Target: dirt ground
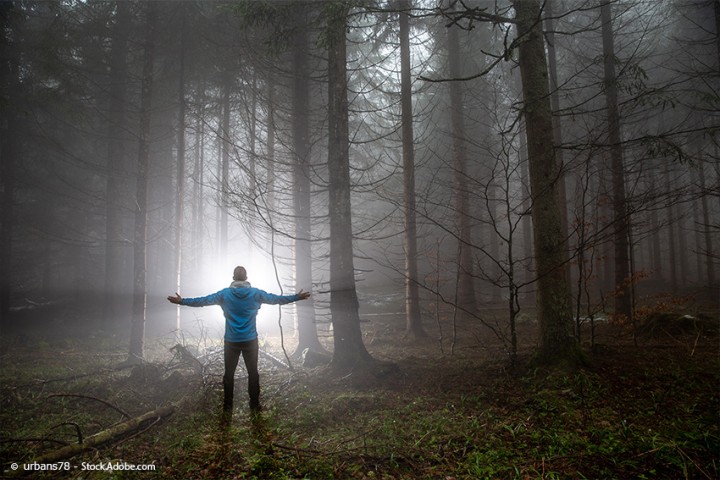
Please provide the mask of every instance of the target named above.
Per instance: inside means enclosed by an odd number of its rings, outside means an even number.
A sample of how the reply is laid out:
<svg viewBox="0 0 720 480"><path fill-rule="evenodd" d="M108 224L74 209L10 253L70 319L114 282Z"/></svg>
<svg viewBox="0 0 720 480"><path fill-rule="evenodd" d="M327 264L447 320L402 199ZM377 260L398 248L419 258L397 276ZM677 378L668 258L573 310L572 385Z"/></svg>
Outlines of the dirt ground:
<svg viewBox="0 0 720 480"><path fill-rule="evenodd" d="M40 330L13 329L2 337L0 440L3 477L50 478L438 478L720 478L720 346L714 323L683 322L683 317L662 321L634 336L630 327L597 323L593 340L587 324L582 334L586 363L574 369L546 368L533 363L536 326L530 322L520 323L518 356L512 363L507 344L474 323L452 326L447 319L442 329L429 319L426 340L406 339L401 319L377 314L363 321L364 341L373 357L383 362L380 369L339 374L325 366L303 367L299 358L292 358L292 370L280 365L287 360L277 337L263 339L263 350L273 356L261 358L264 413L250 416L244 399L245 377L239 367L235 411L228 424L220 415L222 359L219 339L160 338L149 341L146 366L123 366L127 347L122 334L84 329L82 336L66 324ZM94 437L146 414L134 427L93 446ZM283 339L288 355L294 350L292 338ZM71 456L62 456L62 450L81 450ZM331 337L321 338L330 349Z"/></svg>

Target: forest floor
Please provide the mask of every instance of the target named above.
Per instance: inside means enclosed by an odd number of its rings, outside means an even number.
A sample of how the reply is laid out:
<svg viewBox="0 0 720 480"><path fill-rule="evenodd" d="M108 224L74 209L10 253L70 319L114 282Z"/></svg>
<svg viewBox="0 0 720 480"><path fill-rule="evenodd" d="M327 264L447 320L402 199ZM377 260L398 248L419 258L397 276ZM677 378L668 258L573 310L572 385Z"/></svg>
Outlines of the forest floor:
<svg viewBox="0 0 720 480"><path fill-rule="evenodd" d="M673 330L665 324L634 339L625 327L602 324L597 327L594 349L587 348L587 364L571 371L533 367L534 325L522 325L519 352L513 367L502 342L490 342L470 326L452 349L446 334L442 351L435 331L426 342L404 339L401 318L378 316L363 324L366 344L374 357L397 365L382 375L335 375L326 367L304 368L297 361L292 371L264 358L261 362L264 412L252 417L246 407L244 369L238 368L235 412L229 426L222 423L218 408L221 401L222 356L219 341L185 342L185 356L169 338L148 342L148 365L122 368L127 346L112 334L85 330L82 337L67 326L33 332L15 331L3 335L0 380L0 457L4 477L102 479L229 479L238 478L383 479L667 478L720 479L720 345L716 330L685 325ZM172 414L151 414L124 434L92 447L93 435L164 405L172 405ZM262 348L283 360L278 338L267 338ZM61 451L83 442L86 450L66 458ZM151 471L131 471L150 465Z"/></svg>

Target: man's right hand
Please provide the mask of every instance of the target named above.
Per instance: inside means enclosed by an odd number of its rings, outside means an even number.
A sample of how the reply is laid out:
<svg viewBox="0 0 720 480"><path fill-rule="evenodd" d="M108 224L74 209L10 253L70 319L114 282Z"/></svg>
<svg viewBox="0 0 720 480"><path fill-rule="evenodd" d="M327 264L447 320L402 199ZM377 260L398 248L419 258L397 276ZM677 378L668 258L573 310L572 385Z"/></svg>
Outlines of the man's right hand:
<svg viewBox="0 0 720 480"><path fill-rule="evenodd" d="M174 304L181 304L182 298L177 292L176 292L175 296L169 296L167 297L168 301L169 301Z"/></svg>

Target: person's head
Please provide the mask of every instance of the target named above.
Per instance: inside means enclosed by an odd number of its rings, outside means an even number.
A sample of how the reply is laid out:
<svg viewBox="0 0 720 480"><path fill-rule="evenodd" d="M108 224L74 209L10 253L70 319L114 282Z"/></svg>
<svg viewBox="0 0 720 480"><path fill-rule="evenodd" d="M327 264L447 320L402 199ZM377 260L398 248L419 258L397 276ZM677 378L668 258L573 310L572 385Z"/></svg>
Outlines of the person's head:
<svg viewBox="0 0 720 480"><path fill-rule="evenodd" d="M247 273L245 268L241 266L237 266L234 270L233 275L233 280L236 281L246 281L247 279Z"/></svg>

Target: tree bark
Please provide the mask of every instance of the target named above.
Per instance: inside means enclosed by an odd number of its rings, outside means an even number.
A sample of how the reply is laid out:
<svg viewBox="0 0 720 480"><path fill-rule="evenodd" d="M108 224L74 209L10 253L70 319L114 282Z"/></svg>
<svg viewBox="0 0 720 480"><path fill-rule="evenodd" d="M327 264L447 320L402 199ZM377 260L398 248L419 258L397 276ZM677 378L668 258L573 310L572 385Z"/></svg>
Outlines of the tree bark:
<svg viewBox="0 0 720 480"><path fill-rule="evenodd" d="M519 40L519 61L522 79L524 100L524 113L526 122L530 180L533 203L532 210L535 256L538 273L538 288L537 311L540 328L540 360L551 363L560 362L576 363L577 359L577 349L572 333L572 314L570 306L570 290L564 262L566 246L561 224L560 204L558 191L559 171L551 138L546 133L552 131L552 114L549 95L547 66L540 17L540 2L536 0L514 0Z"/></svg>
<svg viewBox="0 0 720 480"><path fill-rule="evenodd" d="M191 251L193 252L192 259L193 260L192 271L197 272L201 271L200 253L203 247L203 230L202 226L204 215L204 191L203 187L204 181L205 160L204 155L206 134L204 117L205 107L204 109L205 85L202 81L195 101L201 106L195 124L196 134L195 139L194 164L192 177L193 181L193 197L191 217L192 217L192 242Z"/></svg>
<svg viewBox="0 0 720 480"><path fill-rule="evenodd" d="M668 200L666 207L667 215L668 253L667 261L669 261L671 290L673 294L678 294L678 288L677 256L675 224L676 218L674 204L672 200ZM672 192L672 187L670 179L670 173L666 164L664 170L664 176L666 193Z"/></svg>
<svg viewBox="0 0 720 480"><path fill-rule="evenodd" d="M405 300L406 334L412 336L417 339L426 337L421 319L418 282L416 206L415 189L415 170L411 72L409 34L409 20L410 0L398 0L401 68L401 110L403 174L404 253L405 259Z"/></svg>
<svg viewBox="0 0 720 480"><path fill-rule="evenodd" d="M359 307L354 274L353 241L350 186L349 140L346 53L346 27L347 5L327 4L326 8L330 11L328 22L328 50L329 122L330 126L328 160L329 187L330 247L330 286L331 290L330 311L332 317L334 349L331 365L338 370L350 369L359 364L368 362L372 358L363 344L360 326Z"/></svg>
<svg viewBox="0 0 720 480"><path fill-rule="evenodd" d="M475 312L477 307L473 272L472 243L472 226L470 220L467 172L466 131L463 113L462 82L451 82L449 86L452 135L453 173L455 220L458 233L457 255L456 259L458 272L457 290L457 299L460 312L468 312ZM450 26L447 31L449 66L451 78L461 78L463 74L462 67L463 63L458 35L458 26ZM468 316L464 313L461 316Z"/></svg>
<svg viewBox="0 0 720 480"><path fill-rule="evenodd" d="M519 154L521 165L522 201L524 215L522 220L523 242L523 258L526 259L526 271L523 280L528 286L522 296L524 301L531 303L536 302L536 297L533 284L534 277L533 244L533 230L531 210L532 201L530 191L527 146L527 137L525 129L524 122L521 122L521 130L519 136Z"/></svg>
<svg viewBox="0 0 720 480"><path fill-rule="evenodd" d="M708 196L706 186L705 173L703 163L704 159L701 159L699 166L699 172L701 191L703 193L701 197L702 215L702 222L701 227L703 234L705 246L704 258L706 263L707 281L707 286L712 287L718 286L714 267L715 258L715 254L713 246L711 229L713 228L710 217L711 214L708 203Z"/></svg>
<svg viewBox="0 0 720 480"><path fill-rule="evenodd" d="M136 189L135 227L133 244L134 254L134 281L129 356L128 362L142 361L144 357L144 344L147 294L147 223L148 211L147 204L149 179L148 175L149 161L150 130L152 99L155 40L155 34L157 18L156 4L150 1L147 5L147 11L141 92L138 167Z"/></svg>
<svg viewBox="0 0 720 480"><path fill-rule="evenodd" d="M553 114L553 135L554 149L559 172L558 190L561 207L560 209L561 217L561 225L564 236L568 236L569 229L568 224L567 183L564 161L562 127L560 113L560 103L556 52L555 43L553 11L553 1L549 1L544 3L545 15L545 34L548 56L548 62L550 97ZM566 262L566 266L568 279L571 279L571 273L570 262Z"/></svg>
<svg viewBox="0 0 720 480"><path fill-rule="evenodd" d="M125 186L125 179L129 177L129 167L125 152L126 139L123 133L126 129L126 87L128 76L127 62L129 27L131 22L130 4L116 1L117 13L113 30L109 78L112 83L110 87L109 104L108 144L106 194L106 239L103 317L106 322L111 322L118 316L120 306L129 286L124 280L128 280L129 258L128 246L125 238L125 216L122 211L128 207L127 202L128 193Z"/></svg>
<svg viewBox="0 0 720 480"><path fill-rule="evenodd" d="M185 138L186 116L185 85L185 54L187 42L186 25L186 3L180 4L181 16L181 22L178 85L178 103L177 148L176 170L177 168L176 183L175 214L175 292L181 291L183 237L184 219L185 175ZM175 329L180 331L180 304L176 309L176 320Z"/></svg>
<svg viewBox="0 0 720 480"><path fill-rule="evenodd" d="M611 161L613 204L615 276L615 313L632 322L632 298L630 285L629 232L629 214L626 203L623 153L621 140L620 125L620 117L618 105L617 80L615 70L615 58L611 6L609 2L604 2L601 6L603 50L604 64L604 81L606 101L608 112L609 145Z"/></svg>
<svg viewBox="0 0 720 480"><path fill-rule="evenodd" d="M13 233L15 190L15 165L19 163L21 152L21 134L19 110L22 104L18 73L20 52L17 43L19 39L12 37L20 35L18 26L13 24L16 14L16 8L14 2L3 2L0 6L0 19L2 19L2 44L0 48L3 53L0 66L0 85L9 97L21 103L14 107L10 104L0 109L0 126L2 133L0 140L0 177L2 188L0 215L0 273L0 322L6 321L9 315L12 284Z"/></svg>
<svg viewBox="0 0 720 480"><path fill-rule="evenodd" d="M296 11L297 29L293 45L292 126L292 138L294 155L293 180L295 191L293 202L295 217L295 283L296 291L311 289L313 261L312 254L312 226L310 164L311 148L308 115L310 108L310 90L308 66L308 53L309 43L307 19L305 13L307 5L299 5L294 7ZM303 350L308 349L319 352L324 352L317 335L316 319L313 296L307 300L296 304L298 343L295 354L300 354Z"/></svg>
<svg viewBox="0 0 720 480"><path fill-rule="evenodd" d="M224 73L223 86L222 117L219 141L221 142L221 156L219 177L220 187L219 223L218 227L219 231L218 244L219 257L221 262L225 261L227 257L228 243L228 223L229 193L229 169L230 147L231 138L230 135L230 94L232 82L230 73L226 66Z"/></svg>

